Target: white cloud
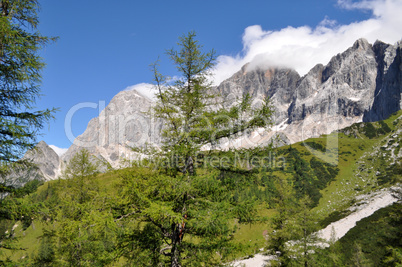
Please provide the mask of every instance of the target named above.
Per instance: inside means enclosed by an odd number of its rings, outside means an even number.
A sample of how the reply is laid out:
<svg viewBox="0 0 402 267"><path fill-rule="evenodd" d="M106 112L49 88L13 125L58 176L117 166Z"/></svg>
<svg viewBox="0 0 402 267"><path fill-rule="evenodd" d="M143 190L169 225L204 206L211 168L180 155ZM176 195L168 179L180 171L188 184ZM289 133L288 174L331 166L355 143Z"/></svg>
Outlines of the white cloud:
<svg viewBox="0 0 402 267"><path fill-rule="evenodd" d="M68 148L60 148L54 145L49 145L49 147L53 149L56 153L58 156L62 156L63 154L67 152Z"/></svg>
<svg viewBox="0 0 402 267"><path fill-rule="evenodd" d="M354 2L346 0L338 0L338 6L345 9L351 9L368 10L372 12L372 17L367 20L356 22L346 25L340 25L335 21L327 17L323 18L322 22L314 28L306 26L294 28L290 26L278 31L265 31L258 25L251 26L245 29L243 36L243 51L239 54L235 56L229 56L223 55L219 57L215 72L215 84L218 84L225 79L228 78L237 71L245 64L250 62L249 68L277 66L294 68L302 75L306 74L312 67L318 63L327 64L332 56L345 50L353 44L358 38L366 38L371 44L378 40L393 44L402 38L402 1L398 0L367 0Z"/></svg>
<svg viewBox="0 0 402 267"><path fill-rule="evenodd" d="M142 95L152 100L156 99L155 98L155 92L154 85L146 83L141 83L139 84L133 85L126 88L123 90L134 90L141 94Z"/></svg>

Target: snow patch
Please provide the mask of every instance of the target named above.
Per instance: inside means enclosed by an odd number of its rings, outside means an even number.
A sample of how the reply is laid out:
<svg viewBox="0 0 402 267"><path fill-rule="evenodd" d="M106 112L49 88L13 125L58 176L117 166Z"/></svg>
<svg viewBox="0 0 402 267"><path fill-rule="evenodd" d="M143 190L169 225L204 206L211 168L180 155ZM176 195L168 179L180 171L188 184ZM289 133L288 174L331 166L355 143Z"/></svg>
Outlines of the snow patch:
<svg viewBox="0 0 402 267"><path fill-rule="evenodd" d="M286 119L282 122L279 124L272 127L272 131L281 131L285 130L288 126L289 125L285 123L288 121L288 118Z"/></svg>
<svg viewBox="0 0 402 267"><path fill-rule="evenodd" d="M349 97L348 99L355 102L360 101L360 98L354 97Z"/></svg>

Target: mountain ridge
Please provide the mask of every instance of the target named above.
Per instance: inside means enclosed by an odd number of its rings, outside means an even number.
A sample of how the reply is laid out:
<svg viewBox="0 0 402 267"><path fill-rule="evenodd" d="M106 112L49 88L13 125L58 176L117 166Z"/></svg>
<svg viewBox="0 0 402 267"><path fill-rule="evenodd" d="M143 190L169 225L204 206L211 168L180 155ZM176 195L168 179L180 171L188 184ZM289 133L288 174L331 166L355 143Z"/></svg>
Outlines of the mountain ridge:
<svg viewBox="0 0 402 267"><path fill-rule="evenodd" d="M327 65L318 64L302 77L294 70L289 68L250 69L248 63L232 76L213 89L219 94L224 106L228 107L248 93L253 99L252 105L257 106L268 96L275 110L273 120L274 126L270 131L260 129L236 139L222 142L220 148L224 149L232 146L241 147L249 147L268 144L272 141L274 136L279 136L283 144L293 143L333 132L361 121L377 121L385 118L402 107L402 65L401 42L392 45L377 41L372 46L366 39L358 39L352 46L342 53L333 56ZM139 156L130 147L141 147L148 143L157 146L161 143L160 133L164 122L154 120L149 112L153 103L151 99L134 90L119 92L110 102L97 118L92 119L84 133L77 137L71 147L59 159L63 162L68 162L75 153L84 148L102 160L107 162L114 168L121 166L121 158L131 159Z"/></svg>

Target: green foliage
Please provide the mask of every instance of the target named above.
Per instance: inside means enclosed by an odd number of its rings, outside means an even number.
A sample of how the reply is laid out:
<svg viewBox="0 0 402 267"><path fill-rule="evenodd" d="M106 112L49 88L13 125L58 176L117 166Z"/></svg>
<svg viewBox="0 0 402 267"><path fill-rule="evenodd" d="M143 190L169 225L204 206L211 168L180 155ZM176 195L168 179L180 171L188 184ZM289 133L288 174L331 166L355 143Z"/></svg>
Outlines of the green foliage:
<svg viewBox="0 0 402 267"><path fill-rule="evenodd" d="M83 203L93 198L91 192L93 193L97 191L97 185L95 182L94 177L98 172L98 163L95 157L90 155L86 149L82 149L70 160L67 166L62 175L63 179L69 180L65 185L73 192L65 191L70 193L67 196L78 197L78 203Z"/></svg>
<svg viewBox="0 0 402 267"><path fill-rule="evenodd" d="M386 122L382 121L378 122L378 123L380 127L376 128L373 123L368 122L364 124L363 130L365 135L369 138L371 139L379 136L384 135L391 132L391 129Z"/></svg>
<svg viewBox="0 0 402 267"><path fill-rule="evenodd" d="M214 261L212 256L215 252L225 248L233 229L230 225L230 218L235 218L240 208L234 203L230 204L230 193L217 177L220 173L212 171L192 176L180 175L172 177L161 172L148 169L128 170L122 174L122 191L119 195L123 196L121 205L123 214L131 214L121 221L129 227L135 227L125 234L120 246L124 248L123 255L130 260L136 255L141 262L146 262L147 255L152 255L152 261L159 260L166 263L173 264L171 259L174 248L186 255L186 260L180 259L183 264L192 262L200 257L195 251L202 252L203 262ZM147 249L148 253L142 254L132 253L141 249ZM208 240L208 242L194 242L194 240ZM139 241L135 236L142 237ZM162 255L156 255L162 250ZM179 238L179 242L173 238ZM139 226L144 225L142 230ZM243 214L239 216L248 216Z"/></svg>
<svg viewBox="0 0 402 267"><path fill-rule="evenodd" d="M271 253L275 254L279 252L278 260L279 264L287 266L291 260L291 253L288 248L287 242L293 239L293 233L292 224L289 222L296 212L295 193L294 189L291 183L285 179L281 178L274 181L277 192L277 197L275 200L277 213L272 219L272 226L273 230L269 237L268 244L268 248Z"/></svg>
<svg viewBox="0 0 402 267"><path fill-rule="evenodd" d="M55 251L54 236L54 232L52 231L47 233L46 233L42 236L40 244L38 253L37 254L33 256L33 266L54 266L55 264Z"/></svg>
<svg viewBox="0 0 402 267"><path fill-rule="evenodd" d="M303 146L311 147L313 149L318 150L322 152L325 152L326 150L326 148L320 143L312 141L305 141L304 143L303 141Z"/></svg>
<svg viewBox="0 0 402 267"><path fill-rule="evenodd" d="M352 228L339 242L342 248L347 263L358 264L363 260L372 262L372 266L389 266L386 262L392 258L392 261L398 261L398 254L391 255L397 252L393 249L399 249L402 247L402 243L400 237L402 233L401 212L401 204L393 204L392 206L379 210L369 217L363 219L357 223L356 227ZM350 250L353 246L355 250Z"/></svg>
<svg viewBox="0 0 402 267"><path fill-rule="evenodd" d="M210 80L211 70L214 65L215 54L213 50L207 53L201 51L202 47L195 38L195 32L190 32L189 34L180 38L178 50L170 49L166 52L181 76L173 82L158 72L158 64L152 64L157 91L156 96L158 101L153 108L151 113L154 117L162 119L166 122L162 132L163 141L162 156L167 162L164 167L169 168L173 173L180 172L193 174L194 170L194 161L197 157L202 146L208 144L213 145L221 139L226 137L230 137L258 127L265 127L271 124L272 110L267 98L260 109L251 109L251 96L246 95L228 110L213 102L217 97L216 92L213 92Z"/></svg>
<svg viewBox="0 0 402 267"><path fill-rule="evenodd" d="M12 161L18 160L25 151L34 147L38 132L51 117L55 109L51 109L33 111L36 99L40 96L41 71L45 65L38 54L39 49L55 39L43 36L37 31L38 25L38 0L1 0L0 5L0 120L0 163L3 164Z"/></svg>
<svg viewBox="0 0 402 267"><path fill-rule="evenodd" d="M25 165L24 162L17 162L26 150L34 148L39 130L50 120L55 109L35 110L35 103L40 94L41 71L44 65L37 51L55 39L43 36L38 32L38 0L0 0L0 7L0 194L2 199L4 193L13 193L13 197L8 198L6 202L0 199L1 213L0 220L21 217L23 213L18 205L13 209L5 209L5 207L10 208L10 201L29 192L37 186L31 183L31 188L26 187L16 192L5 179L12 168L18 165ZM4 242L9 243L10 237L2 232L0 236L0 248L6 246ZM22 208L29 213L28 208Z"/></svg>
<svg viewBox="0 0 402 267"><path fill-rule="evenodd" d="M303 157L301 152L297 149L291 146L286 149L280 150L280 155L284 155L286 158L286 172L290 174L293 178L293 181L296 192L296 197L299 199L307 195L312 200L311 205L316 207L322 195L320 191L326 187L328 183L334 180L338 173L339 169L321 161L315 157L311 157L308 163L307 157ZM318 144L318 143L310 141L309 144Z"/></svg>
<svg viewBox="0 0 402 267"><path fill-rule="evenodd" d="M379 121L379 123L381 127L380 129L381 133L382 134L386 134L391 132L392 130L385 121Z"/></svg>
<svg viewBox="0 0 402 267"><path fill-rule="evenodd" d="M113 218L113 215L107 205L102 207L99 203L105 202L107 196L100 193L95 177L98 171L96 163L92 162L89 152L85 150L80 150L70 161L63 175L66 179L61 182L63 189L58 194L62 204L57 214L56 221L59 226L57 233L60 244L58 252L60 253L60 261L67 263L72 266L83 266L104 265L113 261L114 257L113 249L115 245L115 230L116 225ZM99 206L99 209L93 209L94 206Z"/></svg>
<svg viewBox="0 0 402 267"><path fill-rule="evenodd" d="M377 133L375 128L372 123L368 122L366 123L365 124L365 125L363 129L364 129L364 133L367 137L371 139L372 138L373 138L377 136Z"/></svg>

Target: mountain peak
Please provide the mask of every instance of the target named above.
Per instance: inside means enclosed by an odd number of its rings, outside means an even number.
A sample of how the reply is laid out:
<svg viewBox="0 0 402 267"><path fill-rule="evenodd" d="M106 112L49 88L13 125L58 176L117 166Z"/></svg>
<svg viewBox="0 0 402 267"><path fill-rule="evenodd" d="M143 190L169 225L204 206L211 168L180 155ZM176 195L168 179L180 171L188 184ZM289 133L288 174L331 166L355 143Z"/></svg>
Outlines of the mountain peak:
<svg viewBox="0 0 402 267"><path fill-rule="evenodd" d="M372 47L370 43L364 38L359 38L361 39L356 40L354 44L353 43L353 48L356 49L360 49L365 50L372 49Z"/></svg>

